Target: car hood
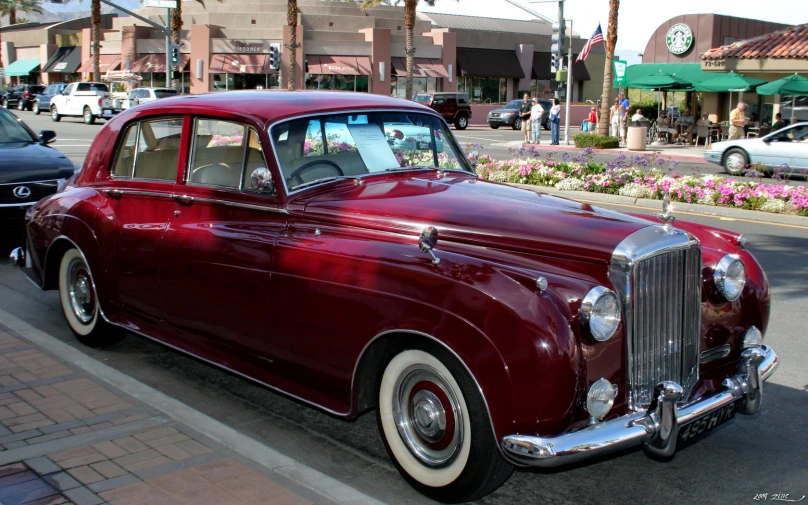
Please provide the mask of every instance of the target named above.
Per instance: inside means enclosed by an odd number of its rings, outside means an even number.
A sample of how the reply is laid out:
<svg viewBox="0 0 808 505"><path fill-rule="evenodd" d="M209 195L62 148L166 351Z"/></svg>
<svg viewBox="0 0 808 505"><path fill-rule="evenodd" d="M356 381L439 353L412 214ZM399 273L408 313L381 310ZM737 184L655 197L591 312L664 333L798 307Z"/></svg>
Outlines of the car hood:
<svg viewBox="0 0 808 505"><path fill-rule="evenodd" d="M429 225L439 229L440 239L596 262L609 262L615 247L626 237L637 230L651 225L647 221L573 201L507 185L492 183L461 174L452 174L439 179L436 173L368 178L359 186L348 180L299 202L305 206L305 218L416 235Z"/></svg>
<svg viewBox="0 0 808 505"><path fill-rule="evenodd" d="M74 165L65 155L53 148L35 142L0 143L0 184L9 184L25 182L61 179L66 179L72 176L74 172Z"/></svg>
<svg viewBox="0 0 808 505"><path fill-rule="evenodd" d="M502 108L501 109L497 109L489 111L489 114L494 113L501 113L499 114L508 113L518 113L519 111L518 109Z"/></svg>

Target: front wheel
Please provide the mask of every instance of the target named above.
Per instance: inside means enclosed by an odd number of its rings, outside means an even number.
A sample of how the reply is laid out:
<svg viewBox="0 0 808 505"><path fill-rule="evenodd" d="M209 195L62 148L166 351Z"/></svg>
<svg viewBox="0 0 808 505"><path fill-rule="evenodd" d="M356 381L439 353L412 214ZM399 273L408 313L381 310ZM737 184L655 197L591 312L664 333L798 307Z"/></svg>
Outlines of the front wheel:
<svg viewBox="0 0 808 505"><path fill-rule="evenodd" d="M725 169L730 175L737 176L741 175L748 164L749 163L747 154L741 149L737 148L733 148L728 151L724 157L723 165Z"/></svg>
<svg viewBox="0 0 808 505"><path fill-rule="evenodd" d="M89 125L94 124L96 118L95 117L92 113L89 107L85 107L84 109L83 116L85 124Z"/></svg>
<svg viewBox="0 0 808 505"><path fill-rule="evenodd" d="M56 107L57 106L51 105L50 114L53 122L59 122L61 118Z"/></svg>
<svg viewBox="0 0 808 505"><path fill-rule="evenodd" d="M522 119L520 118L516 118L518 119L515 119L512 125L512 128L515 130L521 130L522 124Z"/></svg>
<svg viewBox="0 0 808 505"><path fill-rule="evenodd" d="M455 124L455 126L457 130L464 130L467 128L468 124L468 119L465 115L461 115L456 119Z"/></svg>
<svg viewBox="0 0 808 505"><path fill-rule="evenodd" d="M402 476L421 493L433 499L444 502L463 502L478 499L492 492L508 479L514 468L500 456L483 400L473 380L454 357L441 349L429 351L416 349L407 349L395 356L385 368L379 389L377 418L380 432L389 455Z"/></svg>
<svg viewBox="0 0 808 505"><path fill-rule="evenodd" d="M497 129L499 128L499 124L489 123L489 126L493 129Z"/></svg>
<svg viewBox="0 0 808 505"><path fill-rule="evenodd" d="M65 318L78 341L90 347L100 347L114 344L120 342L127 335L123 329L112 325L106 322L101 315L93 278L82 254L76 249L69 249L62 258L59 271L59 291L61 304Z"/></svg>
<svg viewBox="0 0 808 505"><path fill-rule="evenodd" d="M25 110L25 105L23 100L21 98L19 101L18 99L17 106L18 110L21 111Z"/></svg>

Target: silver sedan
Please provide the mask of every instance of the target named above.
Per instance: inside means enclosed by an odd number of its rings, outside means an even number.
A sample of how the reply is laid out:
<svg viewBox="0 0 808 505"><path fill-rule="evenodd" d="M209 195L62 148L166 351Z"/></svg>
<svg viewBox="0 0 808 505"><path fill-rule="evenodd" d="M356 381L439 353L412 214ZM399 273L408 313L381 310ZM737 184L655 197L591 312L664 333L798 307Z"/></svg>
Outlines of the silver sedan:
<svg viewBox="0 0 808 505"><path fill-rule="evenodd" d="M785 171L791 173L805 173L808 169L808 122L799 122L776 131L759 138L750 138L718 142L709 145L705 148L704 155L707 161L723 166L730 175L741 175L745 169L751 165L759 165L764 172L772 171L784 165L789 167Z"/></svg>

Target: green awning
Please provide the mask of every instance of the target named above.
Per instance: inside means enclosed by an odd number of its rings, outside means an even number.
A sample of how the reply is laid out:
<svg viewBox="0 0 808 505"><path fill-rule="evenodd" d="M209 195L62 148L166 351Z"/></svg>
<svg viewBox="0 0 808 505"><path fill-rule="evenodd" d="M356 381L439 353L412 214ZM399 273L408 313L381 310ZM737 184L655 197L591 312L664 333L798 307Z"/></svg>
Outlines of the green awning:
<svg viewBox="0 0 808 505"><path fill-rule="evenodd" d="M785 95L791 95L808 96L808 79L796 74L768 83L757 88L757 93L761 95L772 95L776 94Z"/></svg>
<svg viewBox="0 0 808 505"><path fill-rule="evenodd" d="M748 77L734 72L719 74L712 78L695 85L696 91L713 92L749 92L768 81Z"/></svg>
<svg viewBox="0 0 808 505"><path fill-rule="evenodd" d="M652 64L640 64L628 66L626 70L625 82L620 86L624 88L643 88L646 86L636 86L631 83L637 80L641 77L645 77L660 73L664 73L676 77L693 84L700 83L716 76L716 73L710 73L702 71L700 63L680 64L673 63L667 64ZM615 81L613 87L618 87Z"/></svg>
<svg viewBox="0 0 808 505"><path fill-rule="evenodd" d="M5 68L5 76L11 77L27 76L41 65L39 60L17 60Z"/></svg>

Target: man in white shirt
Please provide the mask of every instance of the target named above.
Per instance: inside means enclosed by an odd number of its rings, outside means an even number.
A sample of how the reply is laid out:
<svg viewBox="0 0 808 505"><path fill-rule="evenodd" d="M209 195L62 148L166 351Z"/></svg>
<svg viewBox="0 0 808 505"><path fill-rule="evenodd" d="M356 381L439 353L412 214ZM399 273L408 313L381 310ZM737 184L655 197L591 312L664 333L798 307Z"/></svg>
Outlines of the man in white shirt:
<svg viewBox="0 0 808 505"><path fill-rule="evenodd" d="M637 121L646 120L646 119L642 114L642 110L638 107L637 107L634 114L631 118L631 121Z"/></svg>
<svg viewBox="0 0 808 505"><path fill-rule="evenodd" d="M541 120L544 113L544 110L538 102L537 98L533 97L530 117L531 123L531 142L535 144L540 144L541 130Z"/></svg>

